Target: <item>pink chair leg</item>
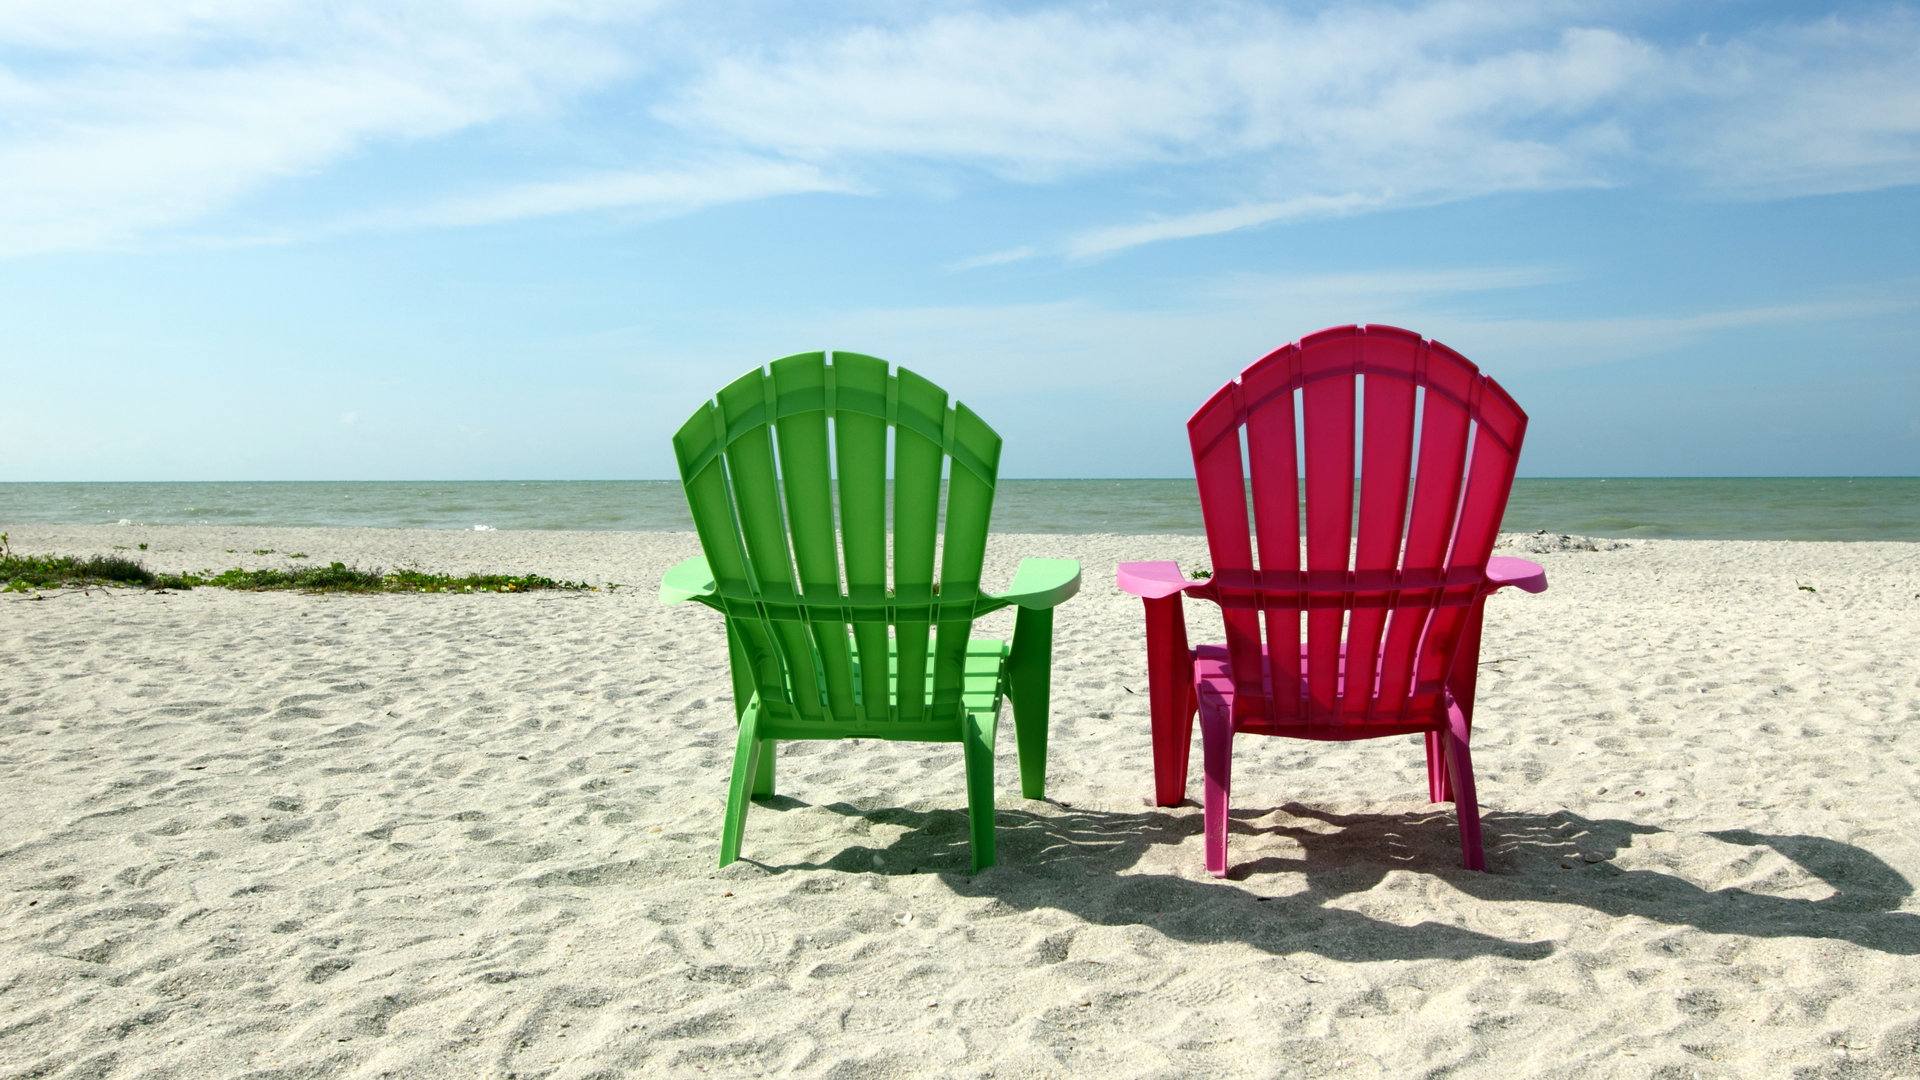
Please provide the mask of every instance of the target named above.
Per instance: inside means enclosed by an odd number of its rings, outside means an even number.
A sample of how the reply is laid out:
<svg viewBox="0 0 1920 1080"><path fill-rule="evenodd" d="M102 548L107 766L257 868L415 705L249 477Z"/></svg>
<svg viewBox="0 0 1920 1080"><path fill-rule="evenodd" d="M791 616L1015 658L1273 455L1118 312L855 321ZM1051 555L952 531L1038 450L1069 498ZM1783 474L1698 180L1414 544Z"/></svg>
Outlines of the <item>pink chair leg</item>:
<svg viewBox="0 0 1920 1080"><path fill-rule="evenodd" d="M1205 862L1208 872L1222 878L1227 874L1228 814L1230 797L1233 726L1230 701L1215 692L1202 691L1199 696L1199 719L1202 736L1204 791Z"/></svg>
<svg viewBox="0 0 1920 1080"><path fill-rule="evenodd" d="M1151 726L1155 774L1155 803L1162 806L1172 806L1184 802L1194 713L1193 661L1188 648L1180 594L1145 601Z"/></svg>
<svg viewBox="0 0 1920 1080"><path fill-rule="evenodd" d="M1425 733L1427 774L1429 782L1430 801L1437 803L1452 801L1452 792L1449 780L1445 752L1445 736L1438 731Z"/></svg>
<svg viewBox="0 0 1920 1080"><path fill-rule="evenodd" d="M1483 851L1481 825L1469 746L1470 728L1466 715L1457 707L1449 710L1449 729L1446 735L1446 759L1452 787L1463 852L1463 862L1466 869L1482 871L1486 869Z"/></svg>
<svg viewBox="0 0 1920 1080"><path fill-rule="evenodd" d="M1479 646L1483 624L1485 597L1474 603L1462 628L1460 640L1447 687L1460 716L1470 726L1472 719L1479 661ZM1455 801L1450 778L1451 771L1445 756L1445 739L1442 733L1434 732L1427 735L1428 764L1431 799L1435 802Z"/></svg>

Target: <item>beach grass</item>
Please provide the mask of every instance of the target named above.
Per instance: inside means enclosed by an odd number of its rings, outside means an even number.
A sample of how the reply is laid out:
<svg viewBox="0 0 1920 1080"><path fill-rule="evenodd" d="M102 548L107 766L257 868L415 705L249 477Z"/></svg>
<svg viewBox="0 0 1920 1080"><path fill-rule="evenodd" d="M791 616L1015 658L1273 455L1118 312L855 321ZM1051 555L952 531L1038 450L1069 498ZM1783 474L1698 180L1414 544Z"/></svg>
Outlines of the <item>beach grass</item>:
<svg viewBox="0 0 1920 1080"><path fill-rule="evenodd" d="M99 586L128 586L180 590L204 586L249 591L296 591L318 593L426 592L430 593L517 592L544 590L594 590L588 583L557 580L540 575L471 574L451 575L409 570L359 569L337 561L324 566L251 570L235 568L216 574L168 574L152 572L141 563L121 556L21 555L13 552L4 533L0 534L0 591L9 592Z"/></svg>

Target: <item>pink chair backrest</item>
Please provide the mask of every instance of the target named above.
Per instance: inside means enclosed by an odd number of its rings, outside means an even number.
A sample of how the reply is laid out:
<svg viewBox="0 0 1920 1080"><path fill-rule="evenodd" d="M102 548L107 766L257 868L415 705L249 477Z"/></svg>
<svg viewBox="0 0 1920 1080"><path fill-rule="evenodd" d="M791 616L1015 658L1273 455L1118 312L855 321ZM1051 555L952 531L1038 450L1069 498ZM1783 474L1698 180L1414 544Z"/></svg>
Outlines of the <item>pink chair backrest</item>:
<svg viewBox="0 0 1920 1080"><path fill-rule="evenodd" d="M1443 686L1479 586L1508 498L1527 419L1501 387L1448 347L1398 328L1370 325L1325 329L1258 360L1196 411L1188 425L1214 576L1211 583L1222 606L1237 698L1278 725L1369 724L1432 719L1444 708ZM1261 622L1272 671L1262 679ZM1306 623L1304 680L1300 679L1302 613ZM1357 541L1354 525L1356 476L1359 493ZM1305 566L1301 559L1301 519L1305 522Z"/></svg>

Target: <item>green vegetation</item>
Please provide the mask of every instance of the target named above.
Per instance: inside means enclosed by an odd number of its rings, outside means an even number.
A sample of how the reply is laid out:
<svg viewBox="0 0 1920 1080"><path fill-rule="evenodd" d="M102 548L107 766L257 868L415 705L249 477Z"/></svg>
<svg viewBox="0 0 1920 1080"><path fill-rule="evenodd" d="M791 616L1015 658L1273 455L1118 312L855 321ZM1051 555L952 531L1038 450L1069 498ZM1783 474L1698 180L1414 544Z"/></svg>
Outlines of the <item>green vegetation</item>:
<svg viewBox="0 0 1920 1080"><path fill-rule="evenodd" d="M138 562L116 555L96 555L84 559L71 556L16 556L7 544L5 534L0 534L0 581L5 582L5 591L24 591L28 588L58 587L69 583L77 585L99 584L152 585L156 577Z"/></svg>
<svg viewBox="0 0 1920 1080"><path fill-rule="evenodd" d="M141 563L118 556L17 556L8 545L6 535L0 533L0 591L15 592L43 589L114 585L183 590L204 586L253 591L292 590L311 592L517 592L554 589L593 590L587 583L561 581L537 575L446 575L407 570L363 570L340 563L284 570L230 570L211 576L158 574L147 569Z"/></svg>

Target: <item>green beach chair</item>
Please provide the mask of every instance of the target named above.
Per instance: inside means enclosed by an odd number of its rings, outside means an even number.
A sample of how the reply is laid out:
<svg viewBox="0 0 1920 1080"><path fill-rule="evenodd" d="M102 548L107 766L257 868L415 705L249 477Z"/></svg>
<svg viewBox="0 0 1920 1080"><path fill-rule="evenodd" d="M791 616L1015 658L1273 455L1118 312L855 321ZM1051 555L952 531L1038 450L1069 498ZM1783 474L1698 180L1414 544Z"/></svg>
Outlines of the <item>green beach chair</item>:
<svg viewBox="0 0 1920 1080"><path fill-rule="evenodd" d="M1043 798L1054 607L1077 593L1081 575L1074 559L1022 559L1007 593L984 593L980 580L1002 439L966 407L923 378L867 355L817 352L787 357L733 381L694 414L673 438L681 477L704 554L671 568L659 588L662 602L699 601L725 616L738 731L719 860L722 867L737 859L750 797L774 793L774 749L778 740L859 738L960 743L964 758L974 871L994 863L993 754L1001 696L1012 703L1023 796ZM975 618L1011 606L1018 607L1012 642L970 638ZM892 579L888 580L888 501L891 505Z"/></svg>

